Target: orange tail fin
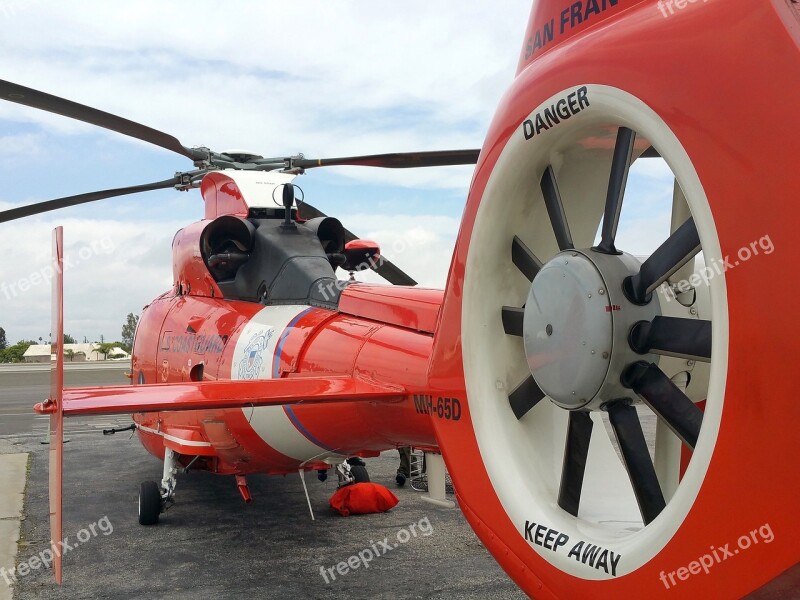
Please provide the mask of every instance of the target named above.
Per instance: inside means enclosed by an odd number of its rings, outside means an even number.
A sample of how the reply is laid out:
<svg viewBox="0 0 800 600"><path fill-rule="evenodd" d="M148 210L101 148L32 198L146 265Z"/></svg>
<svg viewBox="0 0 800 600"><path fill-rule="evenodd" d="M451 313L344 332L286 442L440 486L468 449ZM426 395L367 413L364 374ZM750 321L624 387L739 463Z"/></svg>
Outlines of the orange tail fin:
<svg viewBox="0 0 800 600"><path fill-rule="evenodd" d="M51 545L54 557L53 566L56 583L62 584L62 562L60 542L62 538L62 476L63 454L63 408L64 362L63 309L63 228L59 226L53 232L53 262L54 276L52 281L51 352L55 356L54 363L51 357L51 385L50 396L46 402L35 407L37 412L50 414L49 454L49 490Z"/></svg>

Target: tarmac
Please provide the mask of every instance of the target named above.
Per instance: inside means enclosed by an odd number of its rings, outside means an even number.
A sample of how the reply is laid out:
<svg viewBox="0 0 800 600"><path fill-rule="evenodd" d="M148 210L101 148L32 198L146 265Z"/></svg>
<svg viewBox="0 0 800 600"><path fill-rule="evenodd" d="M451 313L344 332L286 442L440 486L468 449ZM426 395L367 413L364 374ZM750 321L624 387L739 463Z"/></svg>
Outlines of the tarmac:
<svg viewBox="0 0 800 600"><path fill-rule="evenodd" d="M47 370L0 368L0 600L99 598L117 599L160 598L180 599L249 597L268 598L464 598L515 599L526 598L479 542L459 510L433 507L408 485L398 489L393 482L399 459L396 450L366 461L372 481L386 485L401 502L388 513L343 517L331 510L327 502L336 489L335 477L321 483L312 472L305 476L315 520L310 517L299 474L283 477L249 476L253 503L243 503L232 478L203 473L179 475L176 502L154 527L142 527L137 522L138 483L160 479L162 463L147 453L130 433L102 436L102 428L130 424L129 416L67 419L64 467L64 584L57 587L51 570L42 564L49 547L47 420L27 411L47 394ZM66 375L67 385L119 384L123 367L96 369L70 365ZM798 598L800 564L747 598L751 600Z"/></svg>
<svg viewBox="0 0 800 600"><path fill-rule="evenodd" d="M109 425L109 417L74 424L68 419L64 466L64 561L64 584L56 586L51 570L41 564L49 545L47 451L43 433L20 430L0 437L0 493L0 568L16 565L13 599L107 598L111 599L160 598L181 599L247 597L284 598L526 598L479 542L459 510L430 506L408 485L398 489L393 480L400 458L395 450L366 461L372 481L385 485L398 496L400 503L388 513L343 517L331 510L327 502L336 489L335 476L321 483L313 472L305 475L315 518L312 522L298 473L284 477L249 476L253 503L243 503L232 478L203 473L179 475L176 502L154 527L142 527L137 522L138 483L161 478L161 462L148 454L128 432L104 437L100 430ZM0 408L7 406L6 385L0 372ZM13 598L0 574L0 600ZM113 424L124 425L127 417L120 417Z"/></svg>
<svg viewBox="0 0 800 600"><path fill-rule="evenodd" d="M0 573L11 571L15 566L15 558L19 536L22 516L28 458L28 453L0 454L0 511ZM0 600L12 600L12 590L4 579L0 579Z"/></svg>

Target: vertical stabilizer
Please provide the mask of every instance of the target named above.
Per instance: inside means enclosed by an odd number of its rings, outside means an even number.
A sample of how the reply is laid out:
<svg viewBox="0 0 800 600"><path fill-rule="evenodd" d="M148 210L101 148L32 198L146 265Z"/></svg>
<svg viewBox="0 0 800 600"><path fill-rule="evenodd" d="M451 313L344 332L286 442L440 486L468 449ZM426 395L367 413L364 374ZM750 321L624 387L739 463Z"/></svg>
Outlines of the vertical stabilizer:
<svg viewBox="0 0 800 600"><path fill-rule="evenodd" d="M54 355L51 359L51 381L50 402L56 406L50 417L49 462L49 486L51 541L54 552L54 572L57 583L62 583L62 562L60 542L62 538L62 478L63 456L63 412L64 360L63 307L63 228L60 226L53 230L53 264L54 274L52 282L51 332L51 351Z"/></svg>
<svg viewBox="0 0 800 600"><path fill-rule="evenodd" d="M60 584L62 580L62 562L60 541L62 540L62 475L63 453L63 407L64 361L63 308L63 228L59 226L53 232L53 265L51 323L51 386L49 398L43 403L35 405L36 412L50 415L49 452L49 489L51 540L51 545L53 552L53 566L56 582Z"/></svg>

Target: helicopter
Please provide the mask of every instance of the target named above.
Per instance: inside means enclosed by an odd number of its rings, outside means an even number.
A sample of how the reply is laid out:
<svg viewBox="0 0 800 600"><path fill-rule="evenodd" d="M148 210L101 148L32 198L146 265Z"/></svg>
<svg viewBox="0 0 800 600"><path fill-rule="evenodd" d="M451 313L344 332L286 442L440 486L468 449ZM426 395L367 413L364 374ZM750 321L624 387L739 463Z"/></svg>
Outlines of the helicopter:
<svg viewBox="0 0 800 600"><path fill-rule="evenodd" d="M800 14L790 1L708 3L534 1L515 79L497 110L481 149L314 159L184 147L174 136L10 82L0 82L0 97L129 135L187 157L195 168L163 181L73 196L1 212L0 222L108 197L165 188L201 189L205 218L178 231L173 244L173 287L146 306L135 334L130 386L63 389L62 276L54 278L55 375L50 399L36 408L51 418L51 536L60 540L62 419L71 415L130 414L142 445L165 462L161 481L140 486L139 522L151 525L174 499L178 471L200 469L230 476L248 501L247 474L335 470L343 482L365 480L362 459L408 444L426 451L432 501L444 505L444 467L450 472L460 508L482 542L519 586L536 598L682 596L740 597L772 581L796 577L798 473L779 458L798 453L791 426L799 416L786 363L797 351L775 320L793 313L793 300L778 283L793 272L792 230L800 184L795 174L792 132L800 127L797 111L762 111L756 120L742 121L754 106L779 106L800 90ZM424 289L382 256L378 244L362 240L297 196L294 179L306 170L336 164L406 168L475 162L476 166L445 290ZM670 234L644 261L616 246L630 166L660 156L675 176ZM336 276L372 268L394 285L365 284ZM748 261L766 235L778 251L757 263ZM646 408L656 417L654 448L647 443L641 415ZM55 230L55 264L63 259L63 233ZM759 39L745 49L726 33L735 28L739 39ZM681 43L664 50L665 33Z"/></svg>
<svg viewBox="0 0 800 600"><path fill-rule="evenodd" d="M352 360L357 371L385 371L386 362L417 371L418 385L411 388L415 396L422 397L425 360L429 353L441 291L413 288L417 282L381 255L376 243L359 239L336 219L295 197L294 179L308 169L333 165L410 168L476 163L479 150L436 151L322 159L299 156L270 159L243 151L214 152L206 148L188 148L167 134L107 113L7 81L0 81L0 98L77 119L170 149L191 159L195 168L163 181L72 196L2 211L1 222L112 197L170 187L180 191L199 188L205 202L204 219L177 232L173 241L174 288L146 305L136 327L130 374L132 386L102 389L103 398L116 397L115 402L97 402L99 389L65 390L60 399L36 407L41 414L53 413L53 448L60 448L63 415L129 412L144 448L164 461L162 481L147 481L140 484L138 520L141 525L157 524L160 514L174 504L178 473L196 469L231 476L246 503L252 501L246 475L315 471L323 481L333 467L341 485L370 481L363 459L412 441L417 448L431 450L428 469L441 478L441 489L429 500L445 506L444 470L426 410L409 411L408 386L382 385L375 377L343 375L338 368ZM54 331L63 338L63 229L54 231ZM370 268L398 288L360 285L354 295L346 290L354 284L353 274ZM304 363L335 355L341 363L309 373ZM190 385L181 403L181 413L171 410L182 383ZM311 335L318 339L313 354L302 342ZM336 279L337 267L351 274L349 279ZM59 474L61 459L53 457L52 473ZM55 382L63 379L63 359L58 364ZM121 397L129 398L131 411L123 409ZM60 491L53 489L51 498L59 502ZM61 565L56 565L56 579L61 580ZM63 346L54 351L63 358Z"/></svg>

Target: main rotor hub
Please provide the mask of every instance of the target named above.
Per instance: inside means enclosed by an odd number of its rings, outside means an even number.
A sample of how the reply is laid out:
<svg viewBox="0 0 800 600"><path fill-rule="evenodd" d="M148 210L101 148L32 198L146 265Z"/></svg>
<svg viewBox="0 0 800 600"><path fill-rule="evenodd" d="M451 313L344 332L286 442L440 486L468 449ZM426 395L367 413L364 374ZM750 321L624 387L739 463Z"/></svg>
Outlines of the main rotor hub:
<svg viewBox="0 0 800 600"><path fill-rule="evenodd" d="M532 282L525 306L523 322L523 342L530 371L541 390L557 405L568 410L601 408L604 402L633 395L620 382L620 375L627 365L638 360L658 361L657 356L636 354L627 343L627 335L634 323L640 320L650 320L660 312L657 301L645 306L637 306L629 302L622 292L622 281L638 269L639 262L631 255L608 255L589 250L567 250L558 254L543 266Z"/></svg>

